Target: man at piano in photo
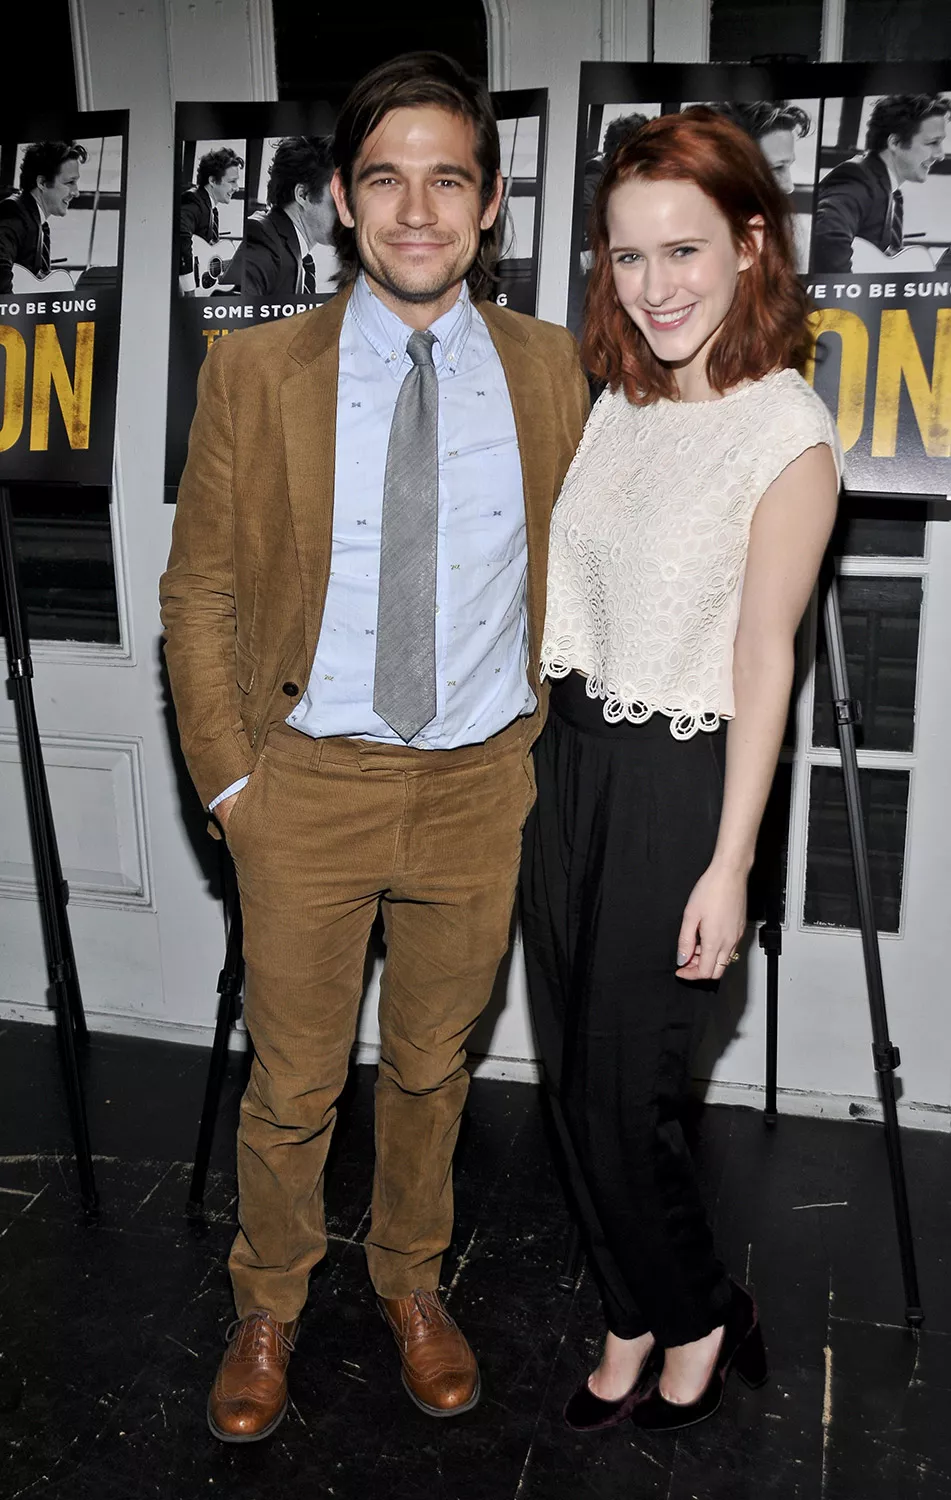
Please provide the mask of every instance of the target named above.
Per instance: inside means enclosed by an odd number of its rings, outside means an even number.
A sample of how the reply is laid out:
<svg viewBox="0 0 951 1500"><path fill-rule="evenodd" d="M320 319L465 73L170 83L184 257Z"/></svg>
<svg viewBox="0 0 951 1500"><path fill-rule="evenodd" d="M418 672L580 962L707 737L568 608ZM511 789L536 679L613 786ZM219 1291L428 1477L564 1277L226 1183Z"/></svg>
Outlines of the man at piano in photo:
<svg viewBox="0 0 951 1500"><path fill-rule="evenodd" d="M30 144L25 150L19 174L19 191L0 202L0 295L13 292L14 265L20 266L40 281L49 275L51 266L50 218L65 216L80 190L78 185L81 165L88 159L84 146L74 142L44 141Z"/></svg>
<svg viewBox="0 0 951 1500"><path fill-rule="evenodd" d="M244 161L232 148L223 147L205 154L199 159L196 185L184 191L179 199L179 271L181 292L193 292L197 286L193 238L198 237L210 246L216 245L220 239L219 208L230 203L238 188Z"/></svg>
<svg viewBox="0 0 951 1500"><path fill-rule="evenodd" d="M853 241L862 240L888 259L902 250L904 214L903 183L924 183L931 169L944 158L947 120L951 107L944 97L925 94L900 94L881 97L873 108L867 126L864 157L838 165L819 183L812 251L812 270L821 273L846 272L856 269L874 269L873 265L853 266Z"/></svg>
<svg viewBox="0 0 951 1500"><path fill-rule="evenodd" d="M246 225L246 236L223 279L246 296L288 301L316 292L316 268L312 252L315 245L331 245L336 212L329 188L334 169L330 141L319 137L292 136L279 141L268 175L267 210L251 216Z"/></svg>

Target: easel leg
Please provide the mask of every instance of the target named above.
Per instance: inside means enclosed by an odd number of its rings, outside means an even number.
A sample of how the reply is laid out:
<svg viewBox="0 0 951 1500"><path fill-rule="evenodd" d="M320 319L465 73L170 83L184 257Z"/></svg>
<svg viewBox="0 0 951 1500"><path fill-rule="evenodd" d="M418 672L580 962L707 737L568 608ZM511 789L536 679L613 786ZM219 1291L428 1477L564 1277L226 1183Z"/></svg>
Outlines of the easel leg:
<svg viewBox="0 0 951 1500"><path fill-rule="evenodd" d="M233 875L225 881L225 903L229 919L228 935L224 965L219 975L217 990L219 997L215 1031L208 1073L190 1189L185 1211L188 1219L200 1223L203 1217L204 1192L224 1078L226 1072L230 1032L237 1016L237 1007L244 976L243 949L243 927L239 897Z"/></svg>
<svg viewBox="0 0 951 1500"><path fill-rule="evenodd" d="M894 1073L900 1062L900 1053L890 1041L877 930L875 919L855 740L858 705L850 698L835 566L828 573L824 619L834 706L844 782L846 806L854 870L873 1039L873 1058L878 1077L905 1296L905 1318L912 1327L923 1322L895 1092Z"/></svg>
<svg viewBox="0 0 951 1500"><path fill-rule="evenodd" d="M779 977L779 962L782 950L782 930L777 916L770 913L759 930L758 941L766 956L766 1023L764 1123L772 1128L777 1122L778 1016Z"/></svg>
<svg viewBox="0 0 951 1500"><path fill-rule="evenodd" d="M9 677L27 799L27 809L34 857L50 989L57 1023L61 1060L83 1208L93 1218L99 1209L83 1093L74 1044L87 1036L66 908L66 888L63 880L32 691L33 669L23 606L20 602L13 536L12 506L8 487L0 485L0 575Z"/></svg>

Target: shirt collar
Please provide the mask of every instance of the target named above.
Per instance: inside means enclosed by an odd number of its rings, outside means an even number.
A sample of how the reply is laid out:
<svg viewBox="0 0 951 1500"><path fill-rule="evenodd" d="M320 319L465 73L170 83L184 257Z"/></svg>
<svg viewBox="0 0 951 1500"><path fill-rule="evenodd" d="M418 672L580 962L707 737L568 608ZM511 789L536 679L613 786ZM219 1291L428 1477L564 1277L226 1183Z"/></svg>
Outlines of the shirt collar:
<svg viewBox="0 0 951 1500"><path fill-rule="evenodd" d="M889 178L890 190L892 194L899 190L901 185L889 161L879 153L880 158Z"/></svg>
<svg viewBox="0 0 951 1500"><path fill-rule="evenodd" d="M285 215L291 223L296 235L300 251L300 256L301 260L310 253L310 246L306 243L304 238L297 223L288 216L285 210Z"/></svg>
<svg viewBox="0 0 951 1500"><path fill-rule="evenodd" d="M413 330L385 305L369 288L362 270L355 284L348 310L363 334L395 379L401 381L405 373L406 345ZM459 296L451 308L428 327L436 340L433 349L434 365L452 374L456 373L471 331L473 311L467 285L463 282Z"/></svg>

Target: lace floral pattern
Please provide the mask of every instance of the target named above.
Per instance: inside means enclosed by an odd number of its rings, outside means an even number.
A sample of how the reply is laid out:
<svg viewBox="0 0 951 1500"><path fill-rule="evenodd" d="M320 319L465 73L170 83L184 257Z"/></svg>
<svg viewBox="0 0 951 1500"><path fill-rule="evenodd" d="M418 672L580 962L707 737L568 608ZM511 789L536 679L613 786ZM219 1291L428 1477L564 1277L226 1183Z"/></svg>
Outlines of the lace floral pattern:
<svg viewBox="0 0 951 1500"><path fill-rule="evenodd" d="M719 400L700 403L661 401L641 408L629 404L622 391L602 394L594 408L552 516L547 615L542 650L542 675L558 679L574 669L586 674L588 696L603 699L606 720L641 722L657 712L668 716L673 737L686 740L699 731L712 731L733 713L732 656L752 518L759 499L784 468L809 447L827 443L841 475L842 453L834 423L823 402L796 372L787 370L735 388Z"/></svg>

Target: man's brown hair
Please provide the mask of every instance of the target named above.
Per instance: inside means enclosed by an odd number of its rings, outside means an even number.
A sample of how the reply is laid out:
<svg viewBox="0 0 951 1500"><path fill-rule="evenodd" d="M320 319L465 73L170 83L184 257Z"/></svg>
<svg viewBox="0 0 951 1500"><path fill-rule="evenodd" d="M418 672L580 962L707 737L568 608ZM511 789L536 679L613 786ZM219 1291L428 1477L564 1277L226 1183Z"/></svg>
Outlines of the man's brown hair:
<svg viewBox="0 0 951 1500"><path fill-rule="evenodd" d="M497 124L487 90L482 83L466 74L458 62L439 52L407 53L376 67L354 86L338 116L333 145L334 162L350 202L353 168L364 143L388 113L399 108L439 107L470 122L474 130L476 159L482 172L481 199L484 210L491 198L500 166L500 148ZM491 228L481 232L478 254L466 277L473 300L488 299L493 289L502 229L500 214ZM338 221L334 229L334 245L338 259L337 284L344 287L354 281L360 269L355 232Z"/></svg>

